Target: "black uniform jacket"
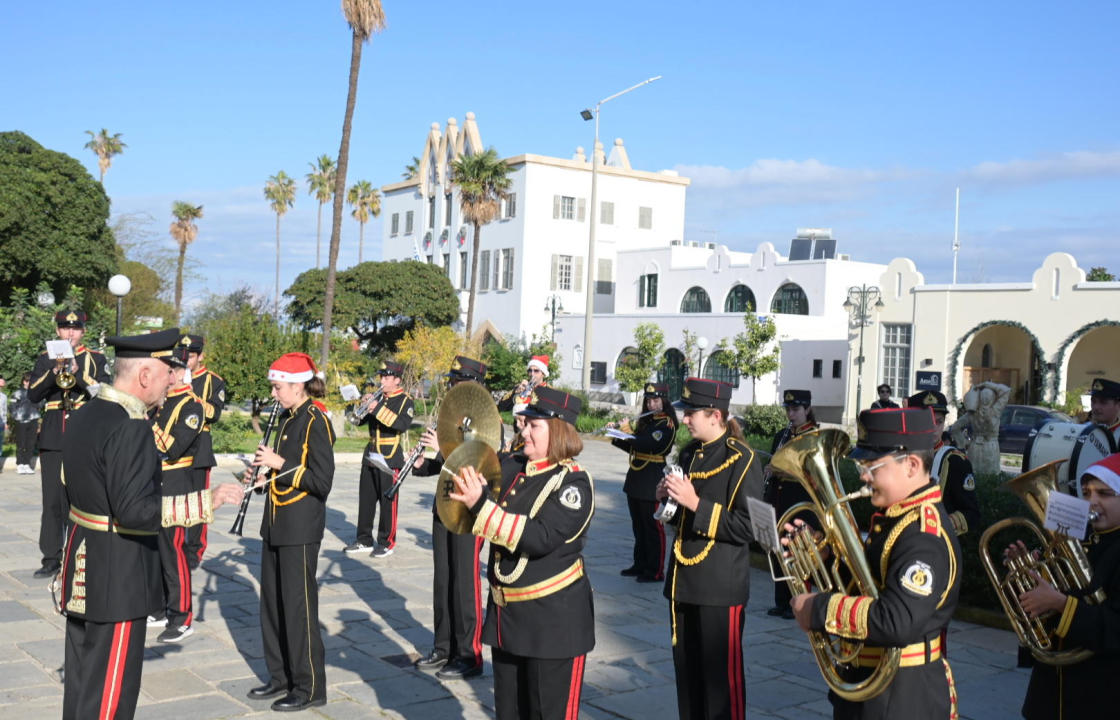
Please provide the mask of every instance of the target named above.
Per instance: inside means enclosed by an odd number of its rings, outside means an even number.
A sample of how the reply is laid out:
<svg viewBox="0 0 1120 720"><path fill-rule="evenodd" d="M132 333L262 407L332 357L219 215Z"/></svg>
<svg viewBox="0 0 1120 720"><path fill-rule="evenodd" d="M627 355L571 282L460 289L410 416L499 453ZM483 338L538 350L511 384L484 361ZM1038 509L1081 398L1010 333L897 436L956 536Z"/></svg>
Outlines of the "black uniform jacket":
<svg viewBox="0 0 1120 720"><path fill-rule="evenodd" d="M1092 571L1091 584L1085 591L1073 594L1060 617L1056 630L1062 640L1058 649L1086 648L1095 654L1089 659L1073 665L1059 667L1035 663L1023 708L1023 715L1030 720L1041 720L1045 718L1091 718L1108 716L1108 708L1114 704L1112 685L1120 676L1120 527L1103 533L1092 533L1086 547ZM1091 604L1081 598L1102 588L1107 595L1103 604Z"/></svg>
<svg viewBox="0 0 1120 720"><path fill-rule="evenodd" d="M535 385L527 385L523 391L518 392L516 387L505 394L497 403L497 409L502 412L514 410L513 409L516 404L528 404L534 390L539 387L548 387L548 384L545 380Z"/></svg>
<svg viewBox="0 0 1120 720"><path fill-rule="evenodd" d="M157 613L164 605L157 532L161 526L160 463L145 405L138 399L106 384L95 398L70 416L63 462L67 494L71 509L71 524L64 549L61 598L62 609L70 616L97 622L119 622Z"/></svg>
<svg viewBox="0 0 1120 720"><path fill-rule="evenodd" d="M414 411L412 399L401 389L390 394L386 394L383 398L370 412L365 415L360 424L369 424L370 440L367 450L383 455L389 467L395 469L401 469L405 454L401 445L402 438L412 423Z"/></svg>
<svg viewBox="0 0 1120 720"><path fill-rule="evenodd" d="M191 469L196 458L197 450L201 443L204 407L192 391L190 385L181 385L169 391L166 401L157 412L152 424L157 450L160 454L162 474L162 492L165 496L189 493L193 490Z"/></svg>
<svg viewBox="0 0 1120 720"><path fill-rule="evenodd" d="M656 500L656 487L661 480L666 457L671 451L675 443L676 428L669 414L659 413L639 421L633 433L635 437L631 440L616 438L611 440L613 445L627 451L629 455L629 466L623 490L626 494L637 499L651 501Z"/></svg>
<svg viewBox="0 0 1120 720"><path fill-rule="evenodd" d="M795 479L777 474L771 474L767 481L764 498L767 502L775 506L778 516L797 503L812 500L800 482ZM796 428L788 426L775 435L771 448L771 456L792 440L805 434L819 429L819 423L806 423ZM816 525L815 516L812 516L814 528Z"/></svg>
<svg viewBox="0 0 1120 720"><path fill-rule="evenodd" d="M707 606L733 606L747 603L749 593L749 542L753 539L748 510L748 497L760 497L762 481L761 465L747 443L726 433L706 444L695 440L681 451L680 464L700 498L696 513L681 506L672 522L677 531L666 577L664 595L672 601Z"/></svg>
<svg viewBox="0 0 1120 720"><path fill-rule="evenodd" d="M524 657L560 659L579 656L588 652L595 646L592 592L582 555L586 534L595 508L592 478L572 460L550 465L547 460L529 461L520 454L504 458L501 489L493 500L485 494L475 508L474 533L490 541L489 579L490 591L482 637L485 643Z"/></svg>
<svg viewBox="0 0 1120 720"><path fill-rule="evenodd" d="M205 367L199 367L194 372L191 379L191 389L202 404L204 421L198 446L195 452L192 467L199 468L213 467L217 464L211 435L211 426L219 420L225 404L226 386L223 378Z"/></svg>
<svg viewBox="0 0 1120 720"><path fill-rule="evenodd" d="M275 546L308 544L321 542L325 525L325 504L332 486L334 471L333 443L335 439L330 421L308 398L301 405L283 411L277 421L273 449L286 460L280 471L270 471L269 476L277 478L267 486L267 498L262 519L261 534L264 541Z"/></svg>
<svg viewBox="0 0 1120 720"><path fill-rule="evenodd" d="M64 391L56 385L56 375L53 371L58 364L43 351L37 358L29 383L29 399L34 403L46 401L39 438L39 449L57 451L63 449L62 439L67 423L62 407ZM76 383L67 393L71 410L77 409L92 397L88 389L92 385L111 382L104 355L79 345L74 351L78 369L75 375Z"/></svg>
<svg viewBox="0 0 1120 720"><path fill-rule="evenodd" d="M970 528L978 528L981 520L981 514L971 462L965 454L955 447L938 444L931 475L941 488L942 494L942 501L949 515L952 526L958 535L962 535Z"/></svg>

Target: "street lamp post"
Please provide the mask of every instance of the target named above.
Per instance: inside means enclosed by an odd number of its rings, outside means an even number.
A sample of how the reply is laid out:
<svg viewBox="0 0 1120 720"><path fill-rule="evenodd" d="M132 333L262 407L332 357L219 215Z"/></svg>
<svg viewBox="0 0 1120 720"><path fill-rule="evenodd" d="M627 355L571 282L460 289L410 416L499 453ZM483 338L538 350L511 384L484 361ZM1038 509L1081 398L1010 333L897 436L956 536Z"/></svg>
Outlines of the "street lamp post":
<svg viewBox="0 0 1120 720"><path fill-rule="evenodd" d="M582 389L584 393L590 393L591 342L592 314L593 316L595 288L593 280L595 276L595 239L597 219L597 183L599 148L599 121L600 109L603 104L661 78L660 75L648 79L599 101L593 110L585 109L581 111L581 117L586 121L595 120L595 138L592 147L592 177L590 219L588 249L584 336L582 352Z"/></svg>
<svg viewBox="0 0 1120 720"><path fill-rule="evenodd" d="M111 277L108 284L109 291L117 298L116 319L116 335L120 336L122 332L122 322L123 298L131 291L131 282L129 278L122 274L118 274Z"/></svg>
<svg viewBox="0 0 1120 720"><path fill-rule="evenodd" d="M553 343L555 343L556 323L556 316L557 312L563 312L564 310L561 299L558 295L553 294L546 300L546 304L544 310L551 313L551 338Z"/></svg>
<svg viewBox="0 0 1120 720"><path fill-rule="evenodd" d="M697 371L697 377L703 377L703 354L709 343L708 339L704 336L700 336L696 341L699 352L698 366Z"/></svg>
<svg viewBox="0 0 1120 720"><path fill-rule="evenodd" d="M853 323L859 323L859 353L856 359L858 368L857 373L857 391L855 412L857 417L862 407L862 374L864 362L864 328L873 321L872 313L881 310L884 305L879 287L865 285L849 287L846 300L843 304L844 309L848 311Z"/></svg>

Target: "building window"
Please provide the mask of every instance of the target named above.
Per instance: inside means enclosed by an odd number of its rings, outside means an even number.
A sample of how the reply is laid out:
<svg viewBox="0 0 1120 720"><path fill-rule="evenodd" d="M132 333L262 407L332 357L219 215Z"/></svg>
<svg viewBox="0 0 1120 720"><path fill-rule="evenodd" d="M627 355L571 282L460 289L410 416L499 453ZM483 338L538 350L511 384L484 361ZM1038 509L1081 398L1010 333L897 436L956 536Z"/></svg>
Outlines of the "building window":
<svg viewBox="0 0 1120 720"><path fill-rule="evenodd" d="M640 364L640 356L636 347L630 346L626 346L620 353L616 361L616 370L615 374L617 377L619 368L634 367Z"/></svg>
<svg viewBox="0 0 1120 720"><path fill-rule="evenodd" d="M614 211L614 203L605 201L601 203L600 224L609 225L613 225Z"/></svg>
<svg viewBox="0 0 1120 720"><path fill-rule="evenodd" d="M638 225L639 229L652 229L652 208L648 207L639 207L639 216Z"/></svg>
<svg viewBox="0 0 1120 720"><path fill-rule="evenodd" d="M435 219L435 200L434 196L428 198L428 230L434 229Z"/></svg>
<svg viewBox="0 0 1120 720"><path fill-rule="evenodd" d="M823 359L813 359L813 365L812 378L821 378L823 375Z"/></svg>
<svg viewBox="0 0 1120 720"><path fill-rule="evenodd" d="M560 196L560 219L572 220L575 216L575 198L568 196Z"/></svg>
<svg viewBox="0 0 1120 720"><path fill-rule="evenodd" d="M842 376L842 364L841 360L833 360L832 367L832 377L835 379L840 379Z"/></svg>
<svg viewBox="0 0 1120 720"><path fill-rule="evenodd" d="M434 255L430 254L428 255L427 256L427 264L434 264Z"/></svg>
<svg viewBox="0 0 1120 720"><path fill-rule="evenodd" d="M468 282L468 252L460 252L459 255L460 268L459 277L459 287L463 289L469 289Z"/></svg>
<svg viewBox="0 0 1120 720"><path fill-rule="evenodd" d="M733 287L728 294L725 300L724 307L724 312L733 313L738 313L755 312L757 307L753 293L747 286L739 284Z"/></svg>
<svg viewBox="0 0 1120 720"><path fill-rule="evenodd" d="M445 253L442 255L444 270L445 268L445 274L450 281L450 257L451 257L449 253Z"/></svg>
<svg viewBox="0 0 1120 720"><path fill-rule="evenodd" d="M516 217L516 193L508 193L504 203L504 209L503 218L508 219Z"/></svg>
<svg viewBox="0 0 1120 720"><path fill-rule="evenodd" d="M702 377L713 380L721 381L729 384L736 388L740 386L740 376L738 370L731 366L731 359L730 354L722 351L717 351L708 358L705 364Z"/></svg>
<svg viewBox="0 0 1120 720"><path fill-rule="evenodd" d="M584 221L586 212L586 200L583 198L577 198L568 196L554 195L553 210L553 219L559 219Z"/></svg>
<svg viewBox="0 0 1120 720"><path fill-rule="evenodd" d="M885 324L883 326L883 381L893 387L895 396L906 398L910 395L909 378L910 374L911 332L911 324Z"/></svg>
<svg viewBox="0 0 1120 720"><path fill-rule="evenodd" d="M395 236L398 235L399 229L399 213L393 213L391 217L391 236Z"/></svg>
<svg viewBox="0 0 1120 720"><path fill-rule="evenodd" d="M445 195L445 207L444 226L448 228L451 224L453 203L452 202L452 195L449 193Z"/></svg>
<svg viewBox="0 0 1120 720"><path fill-rule="evenodd" d="M809 315L807 298L803 290L797 285L793 283L788 283L781 286L776 293L772 301L771 312L783 314Z"/></svg>
<svg viewBox="0 0 1120 720"><path fill-rule="evenodd" d="M612 268L612 260L607 258L597 260L598 267L595 290L596 294L609 295L613 295Z"/></svg>
<svg viewBox="0 0 1120 720"><path fill-rule="evenodd" d="M649 274L641 275L639 279L639 299L638 303L639 307L657 307L658 276L655 272Z"/></svg>
<svg viewBox="0 0 1120 720"><path fill-rule="evenodd" d="M480 252L479 283L479 290L484 291L488 291L489 286L490 251L486 250Z"/></svg>
<svg viewBox="0 0 1120 720"><path fill-rule="evenodd" d="M602 361L592 361L590 367L590 380L591 384L600 385L605 385L607 380L606 366L606 362Z"/></svg>
<svg viewBox="0 0 1120 720"><path fill-rule="evenodd" d="M569 255L553 255L554 267L554 276L551 289L556 290L572 290L573 261L573 257Z"/></svg>
<svg viewBox="0 0 1120 720"><path fill-rule="evenodd" d="M513 288L514 265L514 250L511 248L501 250L502 256L502 264L503 268L501 289L505 290L509 290Z"/></svg>
<svg viewBox="0 0 1120 720"><path fill-rule="evenodd" d="M711 306L710 299L706 291L702 288L698 286L694 286L686 292L682 301L680 311L682 313L706 313L711 312Z"/></svg>
<svg viewBox="0 0 1120 720"><path fill-rule="evenodd" d="M414 211L406 211L405 218L405 234L412 234L414 226Z"/></svg>

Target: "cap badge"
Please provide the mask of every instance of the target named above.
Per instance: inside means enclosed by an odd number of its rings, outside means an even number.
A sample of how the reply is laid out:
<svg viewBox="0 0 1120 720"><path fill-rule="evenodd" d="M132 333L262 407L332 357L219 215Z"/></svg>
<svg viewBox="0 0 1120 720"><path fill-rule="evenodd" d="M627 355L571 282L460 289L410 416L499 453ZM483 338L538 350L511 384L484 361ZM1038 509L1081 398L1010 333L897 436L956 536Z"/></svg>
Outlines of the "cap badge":
<svg viewBox="0 0 1120 720"><path fill-rule="evenodd" d="M452 371L453 370L461 370L462 366L460 362L458 360L454 360L451 366Z"/></svg>
<svg viewBox="0 0 1120 720"><path fill-rule="evenodd" d="M866 440L868 436L868 432L866 426L862 424L858 425L857 437L858 441L862 441Z"/></svg>
<svg viewBox="0 0 1120 720"><path fill-rule="evenodd" d="M1098 379L1093 382L1091 390L1094 391L1102 391L1104 388L1102 382Z"/></svg>
<svg viewBox="0 0 1120 720"><path fill-rule="evenodd" d="M787 402L793 402L795 398L792 392L787 392L784 397L784 401Z"/></svg>
<svg viewBox="0 0 1120 720"><path fill-rule="evenodd" d="M535 405L539 402L537 394L535 392L531 392L528 398L527 404L531 405Z"/></svg>
<svg viewBox="0 0 1120 720"><path fill-rule="evenodd" d="M646 389L645 387L645 392L650 393L654 393L656 390L654 385L652 384L647 384Z"/></svg>
<svg viewBox="0 0 1120 720"><path fill-rule="evenodd" d="M690 390L686 385L682 390L681 398L685 399L689 399L691 394Z"/></svg>
<svg viewBox="0 0 1120 720"><path fill-rule="evenodd" d="M928 406L937 404L937 397L932 393L927 393L923 399L923 404Z"/></svg>
<svg viewBox="0 0 1120 720"><path fill-rule="evenodd" d="M72 311L66 315L66 321L72 323L78 321L78 315Z"/></svg>

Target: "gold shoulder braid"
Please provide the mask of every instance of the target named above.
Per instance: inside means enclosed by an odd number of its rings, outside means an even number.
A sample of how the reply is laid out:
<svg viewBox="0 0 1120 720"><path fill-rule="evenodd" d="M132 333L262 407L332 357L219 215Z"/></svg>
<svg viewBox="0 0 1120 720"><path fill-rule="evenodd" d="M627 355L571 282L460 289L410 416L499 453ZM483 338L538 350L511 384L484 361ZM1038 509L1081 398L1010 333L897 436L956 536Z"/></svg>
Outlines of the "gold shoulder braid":
<svg viewBox="0 0 1120 720"><path fill-rule="evenodd" d="M528 514L528 518L535 518L549 497L562 483L563 479L570 470L570 466L564 465L562 470L549 479L545 487L535 500ZM507 576L501 572L499 562L493 563L495 578L504 585L516 582L522 575L527 567L528 557L523 553L519 553L517 563L512 571Z"/></svg>

